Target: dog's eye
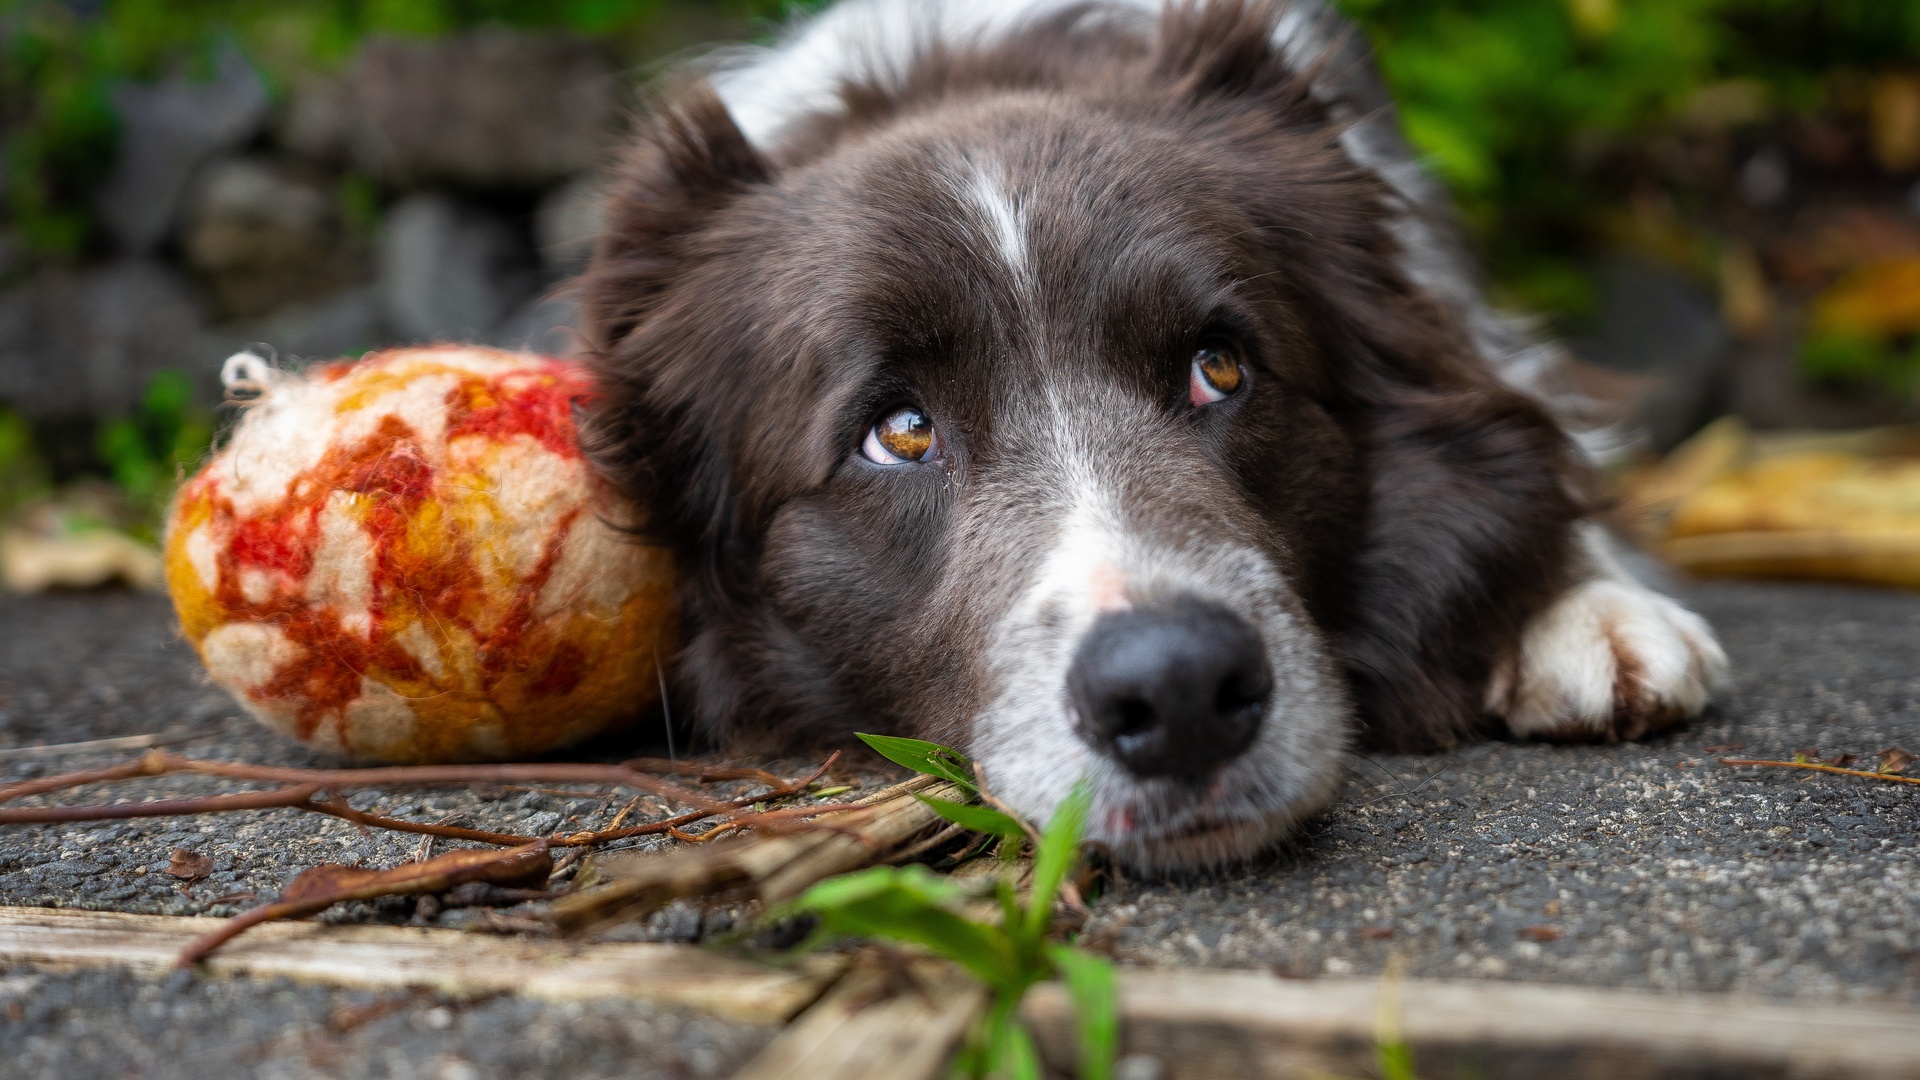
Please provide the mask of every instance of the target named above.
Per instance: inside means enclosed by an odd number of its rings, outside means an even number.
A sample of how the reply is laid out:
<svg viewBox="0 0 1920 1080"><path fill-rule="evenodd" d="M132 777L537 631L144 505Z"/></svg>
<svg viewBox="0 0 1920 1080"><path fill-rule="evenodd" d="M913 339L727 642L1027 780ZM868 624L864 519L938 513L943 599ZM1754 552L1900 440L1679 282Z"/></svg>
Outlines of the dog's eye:
<svg viewBox="0 0 1920 1080"><path fill-rule="evenodd" d="M894 410L877 421L866 435L862 445L862 455L876 464L891 465L930 460L937 455L937 442L932 421L918 408L909 406Z"/></svg>
<svg viewBox="0 0 1920 1080"><path fill-rule="evenodd" d="M1189 401L1196 408L1223 400L1239 390L1245 381L1245 373L1237 357L1230 351L1206 346L1196 352L1190 368Z"/></svg>

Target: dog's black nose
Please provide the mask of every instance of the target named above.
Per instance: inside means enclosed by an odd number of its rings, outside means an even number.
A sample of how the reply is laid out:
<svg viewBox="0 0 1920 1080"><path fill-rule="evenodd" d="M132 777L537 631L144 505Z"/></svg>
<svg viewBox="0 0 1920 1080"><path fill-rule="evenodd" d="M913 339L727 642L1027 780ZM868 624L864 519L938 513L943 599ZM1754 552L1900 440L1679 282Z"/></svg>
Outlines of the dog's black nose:
<svg viewBox="0 0 1920 1080"><path fill-rule="evenodd" d="M1068 675L1068 685L1087 740L1138 776L1200 781L1216 766L1237 757L1254 741L1271 687L1271 677L1259 637L1248 622L1224 608L1195 600L1159 609L1116 612L1101 616L1081 643Z"/></svg>

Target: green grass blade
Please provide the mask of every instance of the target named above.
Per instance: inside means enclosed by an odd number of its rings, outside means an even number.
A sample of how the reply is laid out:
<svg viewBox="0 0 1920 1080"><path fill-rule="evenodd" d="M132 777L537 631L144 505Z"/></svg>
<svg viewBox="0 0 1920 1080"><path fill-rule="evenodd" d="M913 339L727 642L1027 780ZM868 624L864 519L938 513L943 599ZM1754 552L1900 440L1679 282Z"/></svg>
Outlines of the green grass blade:
<svg viewBox="0 0 1920 1080"><path fill-rule="evenodd" d="M996 1009L992 1018L988 1039L988 1075L998 1080L1042 1080L1042 1073L1037 1052L1030 1035L1019 1021L1017 1014L1017 1001Z"/></svg>
<svg viewBox="0 0 1920 1080"><path fill-rule="evenodd" d="M1044 938L1052 919L1052 906L1060 884L1074 864L1092 801L1091 786L1083 779L1076 784L1055 811L1045 830L1035 855L1032 889L1020 938L1028 943L1037 943Z"/></svg>
<svg viewBox="0 0 1920 1080"><path fill-rule="evenodd" d="M1105 958L1067 946L1056 946L1048 951L1053 964L1063 981L1074 1004L1077 1019L1080 1080L1111 1080L1118 1047L1119 1024L1116 980L1113 965Z"/></svg>
<svg viewBox="0 0 1920 1080"><path fill-rule="evenodd" d="M822 882L794 902L790 909L813 913L820 921L817 933L829 937L861 937L885 939L917 945L957 963L993 988L1005 987L1020 982L1023 974L1010 936L1002 929L969 920L947 907L969 896L968 891L916 865L902 868L878 867Z"/></svg>
<svg viewBox="0 0 1920 1080"><path fill-rule="evenodd" d="M947 820L974 832L983 833L1019 842L1026 838L1026 832L1021 823L1005 813L988 807L954 802L916 794L916 799Z"/></svg>
<svg viewBox="0 0 1920 1080"><path fill-rule="evenodd" d="M978 795L970 760L950 748L928 741L900 737L855 733L864 743L890 761L920 773L936 776L956 784L972 795Z"/></svg>
<svg viewBox="0 0 1920 1080"><path fill-rule="evenodd" d="M1377 1043L1375 1048L1376 1066L1382 1080L1418 1080L1414 1067L1412 1051L1406 1043L1397 1041L1392 1043Z"/></svg>

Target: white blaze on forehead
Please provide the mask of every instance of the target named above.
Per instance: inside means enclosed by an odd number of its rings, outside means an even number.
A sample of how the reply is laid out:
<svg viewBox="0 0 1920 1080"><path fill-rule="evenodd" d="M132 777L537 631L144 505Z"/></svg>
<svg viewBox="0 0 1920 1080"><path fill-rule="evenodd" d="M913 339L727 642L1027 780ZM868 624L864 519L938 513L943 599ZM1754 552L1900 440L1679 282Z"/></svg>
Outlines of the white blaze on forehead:
<svg viewBox="0 0 1920 1080"><path fill-rule="evenodd" d="M1023 210L993 175L985 169L976 168L971 171L963 189L968 200L981 215L989 240L994 246L1000 259L1017 279L1024 279L1028 273L1027 260L1026 217Z"/></svg>

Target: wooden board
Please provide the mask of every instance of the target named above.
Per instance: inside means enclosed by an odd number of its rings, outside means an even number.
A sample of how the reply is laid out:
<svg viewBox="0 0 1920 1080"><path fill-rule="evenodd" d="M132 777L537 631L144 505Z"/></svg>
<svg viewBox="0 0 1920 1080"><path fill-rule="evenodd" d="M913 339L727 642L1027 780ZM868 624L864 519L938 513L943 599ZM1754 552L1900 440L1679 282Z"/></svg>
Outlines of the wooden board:
<svg viewBox="0 0 1920 1080"><path fill-rule="evenodd" d="M983 987L954 968L931 963L893 970L865 963L850 971L821 1002L806 1012L734 1076L736 1080L940 1080L947 1075L947 1064L988 1000Z"/></svg>
<svg viewBox="0 0 1920 1080"><path fill-rule="evenodd" d="M1257 1080L1267 1078L1372 1076L1383 1019L1412 1048L1422 1080L1520 1075L1572 1080L1642 1080L1734 1076L1749 1080L1920 1080L1920 1011L1875 1005L1796 1004L1728 995L1678 995L1485 981L1288 980L1257 972L1127 969L1120 979L1124 1052L1158 1058L1164 1080ZM877 964L848 969L837 957L817 957L788 970L681 945L568 942L388 926L338 926L301 922L261 926L216 954L206 967L215 974L281 977L359 987L426 987L453 994L509 992L550 999L640 997L768 1025L793 1021L735 1080L936 1080L985 1001L980 987L950 969L918 964L910 981ZM125 966L158 975L172 969L179 949L220 920L0 906L0 961L55 966ZM1058 986L1035 989L1024 1010L1050 1065L1070 1072L1073 1055L1072 1014Z"/></svg>
<svg viewBox="0 0 1920 1080"><path fill-rule="evenodd" d="M647 943L576 944L536 938L500 937L442 929L285 922L255 928L214 954L203 967L215 974L278 977L356 987L424 987L459 995L506 992L547 999L637 998L690 1007L750 1022L781 1023L815 1002L843 966L836 958L820 957L792 969L764 965L691 946ZM213 918L150 916L42 908L0 907L0 960L63 967L123 966L157 975L173 969L180 948L224 922Z"/></svg>
<svg viewBox="0 0 1920 1080"><path fill-rule="evenodd" d="M1865 1005L1804 1005L1726 995L1678 995L1485 981L1286 980L1262 973L1132 970L1121 976L1123 1052L1159 1058L1165 1080L1375 1075L1376 1033L1384 1015L1413 1050L1422 1080L1475 1076L1551 1076L1559 1080L1631 1080L1686 1077L1801 1078L1920 1078L1920 1011ZM1048 1061L1060 1068L1072 1062L1071 1011L1057 985L1036 988L1025 1006ZM1382 1009L1383 984L1390 996Z"/></svg>

